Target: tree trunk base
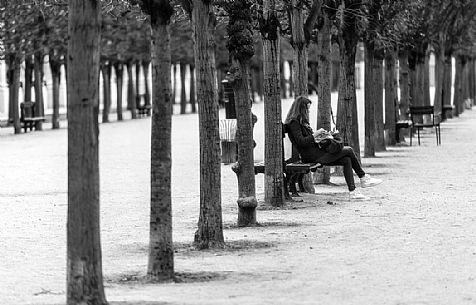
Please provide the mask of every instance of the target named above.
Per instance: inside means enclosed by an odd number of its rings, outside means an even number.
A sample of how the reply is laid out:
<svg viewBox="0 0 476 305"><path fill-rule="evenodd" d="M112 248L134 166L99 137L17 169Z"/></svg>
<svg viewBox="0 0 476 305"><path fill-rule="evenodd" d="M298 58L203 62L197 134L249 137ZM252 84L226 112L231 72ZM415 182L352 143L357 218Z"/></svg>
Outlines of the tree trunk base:
<svg viewBox="0 0 476 305"><path fill-rule="evenodd" d="M326 166L327 167L319 168L312 174L312 176L313 184L329 184L330 180L330 167Z"/></svg>
<svg viewBox="0 0 476 305"><path fill-rule="evenodd" d="M237 225L240 227L244 227L249 226L256 225L256 208L252 207L254 208L239 208L238 219Z"/></svg>

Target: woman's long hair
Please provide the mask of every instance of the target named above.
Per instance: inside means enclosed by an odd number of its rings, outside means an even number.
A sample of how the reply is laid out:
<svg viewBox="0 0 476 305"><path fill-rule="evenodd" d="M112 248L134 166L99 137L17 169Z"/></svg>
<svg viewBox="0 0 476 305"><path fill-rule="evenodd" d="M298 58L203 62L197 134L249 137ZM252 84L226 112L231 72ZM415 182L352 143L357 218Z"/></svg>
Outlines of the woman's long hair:
<svg viewBox="0 0 476 305"><path fill-rule="evenodd" d="M309 112L307 107L307 103L308 104L312 102L307 98L303 96L298 96L292 104L289 110L286 118L284 124L289 124L292 120L296 120L301 124L307 126L309 126Z"/></svg>

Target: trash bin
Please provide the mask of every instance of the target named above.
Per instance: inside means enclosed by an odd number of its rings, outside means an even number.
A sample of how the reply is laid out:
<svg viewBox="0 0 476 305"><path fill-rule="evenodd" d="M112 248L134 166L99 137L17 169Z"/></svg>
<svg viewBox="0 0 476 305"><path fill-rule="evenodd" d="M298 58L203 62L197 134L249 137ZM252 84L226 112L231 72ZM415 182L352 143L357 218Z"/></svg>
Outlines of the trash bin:
<svg viewBox="0 0 476 305"><path fill-rule="evenodd" d="M219 121L219 130L221 146L221 153L222 163L228 164L233 163L237 161L237 144L235 140L236 134L237 123L236 119L223 119Z"/></svg>
<svg viewBox="0 0 476 305"><path fill-rule="evenodd" d="M221 151L222 163L228 164L236 162L238 157L237 148L238 150L237 144L235 140L236 130L236 113L234 96L234 92L227 78L226 78L221 82L224 89L224 93L225 101L224 99L225 115L226 119L220 120L220 129Z"/></svg>

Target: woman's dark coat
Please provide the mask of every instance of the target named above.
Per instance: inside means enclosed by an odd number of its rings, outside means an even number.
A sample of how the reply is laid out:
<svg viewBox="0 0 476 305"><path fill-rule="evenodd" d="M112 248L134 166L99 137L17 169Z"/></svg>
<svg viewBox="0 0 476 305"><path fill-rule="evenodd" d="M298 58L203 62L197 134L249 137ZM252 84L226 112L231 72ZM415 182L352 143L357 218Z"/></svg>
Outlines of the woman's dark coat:
<svg viewBox="0 0 476 305"><path fill-rule="evenodd" d="M324 164L331 163L341 158L343 156L339 153L335 154L331 154L326 151L324 147L321 149L315 141L312 133L312 129L303 125L296 120L293 120L287 124L286 124L285 128L291 141L298 151L301 156L302 161L306 163L319 163Z"/></svg>

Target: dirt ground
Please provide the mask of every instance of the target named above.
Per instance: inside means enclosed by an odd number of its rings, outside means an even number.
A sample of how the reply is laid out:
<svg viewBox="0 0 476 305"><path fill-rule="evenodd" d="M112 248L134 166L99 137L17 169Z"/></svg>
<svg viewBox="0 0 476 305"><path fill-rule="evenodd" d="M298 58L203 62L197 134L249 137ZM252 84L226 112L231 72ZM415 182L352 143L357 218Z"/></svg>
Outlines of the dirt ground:
<svg viewBox="0 0 476 305"><path fill-rule="evenodd" d="M301 202L292 202L282 209L273 209L260 206L257 216L260 226L245 228L236 228L237 208L237 181L229 165L222 166L223 212L227 249L214 251L196 251L191 246L198 217L199 198L198 175L198 119L196 115L173 116L173 201L176 282L157 284L145 283L142 279L147 269L150 136L150 119L145 119L101 125L100 152L101 184L101 216L103 263L107 300L113 305L202 304L389 304L395 305L438 304L476 304L476 160L476 111L472 110L441 124L442 145L437 147L434 132L424 131L421 147L405 143L378 153L376 158L363 158L364 169L370 174L384 180L384 184L362 191L372 199L364 202L348 202L345 184L341 177L332 177L333 186L316 185L316 195L304 194ZM0 133L0 229L0 304L12 305L27 304L65 304L66 228L67 191L66 128L12 136L2 129ZM259 201L263 201L263 175L257 175L257 194Z"/></svg>

